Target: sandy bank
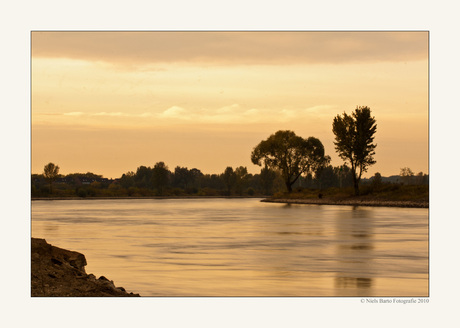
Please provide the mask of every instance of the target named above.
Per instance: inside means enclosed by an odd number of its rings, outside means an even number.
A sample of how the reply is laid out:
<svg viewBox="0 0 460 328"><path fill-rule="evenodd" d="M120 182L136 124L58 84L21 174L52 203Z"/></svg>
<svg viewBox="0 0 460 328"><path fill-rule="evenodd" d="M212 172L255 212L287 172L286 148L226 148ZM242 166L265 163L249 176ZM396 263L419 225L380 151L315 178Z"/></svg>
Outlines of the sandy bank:
<svg viewBox="0 0 460 328"><path fill-rule="evenodd" d="M429 202L401 201L389 201L373 200L351 199L336 200L328 199L296 199L274 198L270 198L268 199L263 199L262 202L282 203L291 204L303 204L326 205L337 205L360 206L369 206L392 207L399 207L422 208L429 208Z"/></svg>
<svg viewBox="0 0 460 328"><path fill-rule="evenodd" d="M122 287L116 287L113 282L102 276L97 279L93 274L86 274L85 267L87 263L84 255L80 253L59 248L48 244L44 239L32 238L31 247L31 297L104 297L108 296L117 297L141 296L138 294L129 293Z"/></svg>

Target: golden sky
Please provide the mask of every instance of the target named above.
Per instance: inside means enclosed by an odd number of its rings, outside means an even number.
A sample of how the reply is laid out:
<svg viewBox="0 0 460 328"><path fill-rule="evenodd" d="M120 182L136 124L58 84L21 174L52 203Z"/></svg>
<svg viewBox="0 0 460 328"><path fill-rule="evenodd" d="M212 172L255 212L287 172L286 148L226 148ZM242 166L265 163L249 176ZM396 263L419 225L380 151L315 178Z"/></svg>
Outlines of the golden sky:
<svg viewBox="0 0 460 328"><path fill-rule="evenodd" d="M367 177L379 172L384 176L399 174L400 168L409 166L415 173L428 171L428 32L32 32L32 111L32 173L41 173L48 162L59 164L62 174L90 171L113 179L142 165L151 166L162 160L173 170L176 165L199 169L204 173L222 173L227 166L246 166L251 173L258 173L261 169L250 162L250 153L256 144L278 130L288 129L305 138L313 136L321 140L334 166L342 164L333 146L332 119L338 114L349 113L358 106L369 106L377 121L375 166L370 167Z"/></svg>

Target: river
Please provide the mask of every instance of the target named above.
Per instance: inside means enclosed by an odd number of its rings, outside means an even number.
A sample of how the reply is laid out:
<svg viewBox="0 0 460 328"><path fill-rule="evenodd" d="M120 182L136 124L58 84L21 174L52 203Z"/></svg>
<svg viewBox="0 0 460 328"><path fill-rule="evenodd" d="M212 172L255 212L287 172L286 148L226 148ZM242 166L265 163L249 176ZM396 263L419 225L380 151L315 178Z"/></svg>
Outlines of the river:
<svg viewBox="0 0 460 328"><path fill-rule="evenodd" d="M145 296L277 296L326 297L361 296L380 297L429 296L429 242L428 209L318 205L291 205L260 202L260 199L121 199L32 201L31 237L43 238L55 246L83 253L88 261L86 272L99 276L103 275L129 291Z"/></svg>

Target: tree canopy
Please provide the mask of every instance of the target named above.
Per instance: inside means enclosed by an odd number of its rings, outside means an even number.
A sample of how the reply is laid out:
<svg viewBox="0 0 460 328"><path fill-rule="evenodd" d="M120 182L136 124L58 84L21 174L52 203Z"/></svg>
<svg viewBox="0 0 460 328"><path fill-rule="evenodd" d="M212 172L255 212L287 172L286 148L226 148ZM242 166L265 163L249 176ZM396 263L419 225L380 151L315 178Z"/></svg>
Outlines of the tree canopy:
<svg viewBox="0 0 460 328"><path fill-rule="evenodd" d="M319 139L312 137L305 139L297 135L293 132L289 130L281 130L273 134L267 139L260 142L253 150L251 154L251 159L254 164L262 166L262 162L265 166L274 170L279 170L285 182L288 192L292 192L292 186L301 175L307 172L316 172L321 166L326 164L328 160L324 155L324 148Z"/></svg>
<svg viewBox="0 0 460 328"><path fill-rule="evenodd" d="M55 165L55 164L51 162L44 166L44 172L43 174L45 179L49 182L50 186L50 192L52 192L52 184L59 176L59 166Z"/></svg>
<svg viewBox="0 0 460 328"><path fill-rule="evenodd" d="M164 162L160 162L156 163L152 170L152 183L154 187L158 191L159 195L163 195L164 188L167 187L169 180L169 175L170 173L167 166L166 166Z"/></svg>
<svg viewBox="0 0 460 328"><path fill-rule="evenodd" d="M344 161L348 161L351 165L355 194L359 196L359 183L362 173L367 171L368 167L376 163L373 157L375 153L376 144L373 143L377 127L375 118L371 116L370 108L366 106L358 106L351 115L344 113L336 116L333 121L333 132L335 136L335 148L339 155Z"/></svg>

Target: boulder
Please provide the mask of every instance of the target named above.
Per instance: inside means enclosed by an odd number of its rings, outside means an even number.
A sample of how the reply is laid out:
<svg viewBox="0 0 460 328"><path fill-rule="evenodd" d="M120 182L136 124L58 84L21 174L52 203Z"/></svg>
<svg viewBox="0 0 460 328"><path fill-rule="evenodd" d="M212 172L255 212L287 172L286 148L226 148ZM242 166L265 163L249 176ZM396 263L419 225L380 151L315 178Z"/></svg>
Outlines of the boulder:
<svg viewBox="0 0 460 328"><path fill-rule="evenodd" d="M89 297L114 296L118 297L133 296L141 296L138 294L129 293L122 287L116 287L112 281L103 276L98 279L92 274L86 274L85 267L87 264L85 256L80 253L56 247L47 243L45 239L32 238L31 249L31 294L33 297L40 296L48 297L53 296Z"/></svg>

